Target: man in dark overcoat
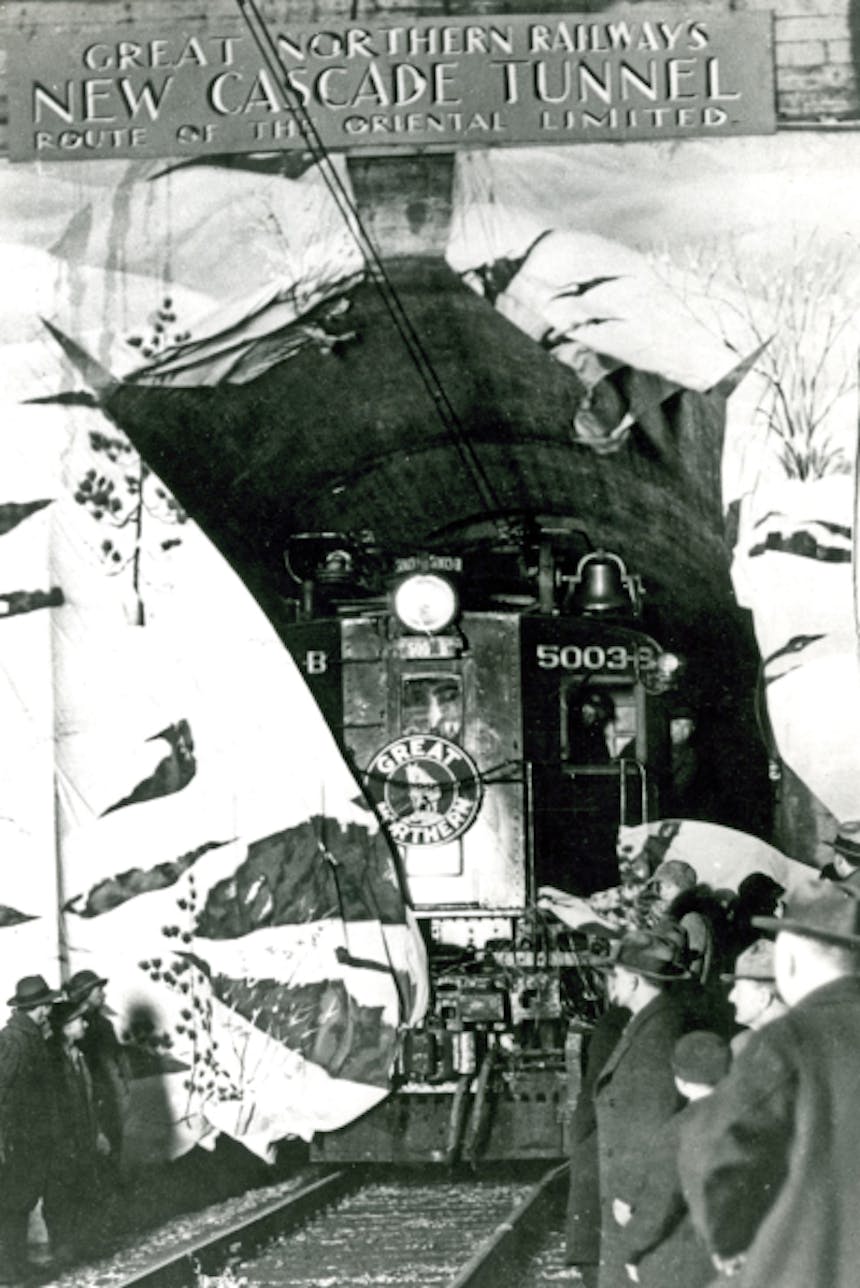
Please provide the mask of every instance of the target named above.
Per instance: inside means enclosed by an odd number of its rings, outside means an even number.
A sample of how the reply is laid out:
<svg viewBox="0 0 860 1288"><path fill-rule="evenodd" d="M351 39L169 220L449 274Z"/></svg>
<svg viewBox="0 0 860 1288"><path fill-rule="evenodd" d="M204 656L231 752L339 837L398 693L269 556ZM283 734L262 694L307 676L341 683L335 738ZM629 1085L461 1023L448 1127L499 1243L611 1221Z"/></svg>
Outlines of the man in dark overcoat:
<svg viewBox="0 0 860 1288"><path fill-rule="evenodd" d="M55 1128L52 1077L46 1041L52 1004L61 995L50 989L43 976L22 977L8 1005L12 1008L11 1018L0 1034L0 1283L16 1283L27 1274L27 1232L29 1215L43 1193Z"/></svg>
<svg viewBox="0 0 860 1288"><path fill-rule="evenodd" d="M61 1001L53 1008L50 1020L53 1033L48 1041L58 1116L61 1126L48 1169L43 1207L45 1220L55 1260L60 1264L90 1251L90 1241L95 1234L106 1197L99 1186L99 1157L109 1154L110 1145L98 1125L91 1077L79 1045L86 1031L86 1001Z"/></svg>
<svg viewBox="0 0 860 1288"><path fill-rule="evenodd" d="M683 1035L675 1045L672 1062L676 1086L688 1103L655 1133L648 1150L648 1167L630 1220L624 1228L623 1239L627 1249L627 1271L630 1279L645 1288L705 1288L713 1279L712 1264L703 1243L694 1229L683 1194L678 1171L679 1144L682 1132L695 1123L707 1099L729 1068L731 1057L729 1044L715 1032L695 1031Z"/></svg>
<svg viewBox="0 0 860 1288"><path fill-rule="evenodd" d="M596 1116L593 1093L595 1081L618 1041L631 1014L625 1009L610 1005L597 1021L587 1044L584 1072L575 1109L570 1122L570 1179L566 1225L566 1264L576 1266L586 1288L596 1288L600 1256L600 1232L601 1220Z"/></svg>
<svg viewBox="0 0 860 1288"><path fill-rule="evenodd" d="M684 1006L672 993L672 985L688 977L682 963L684 945L680 937L665 937L655 931L637 930L624 935L609 974L609 996L615 1005L628 1007L632 1017L596 1080L595 1093L602 1231L599 1288L627 1288L623 1228L633 1208L648 1164L648 1148L655 1131L681 1107L682 1101L676 1087L670 1059L676 1041L684 1029Z"/></svg>
<svg viewBox="0 0 860 1288"><path fill-rule="evenodd" d="M118 1182L125 1120L129 1098L127 1065L122 1046L107 1012L105 990L108 980L85 968L75 973L66 984L66 994L70 1002L85 1006L86 1031L79 1044L91 1076L95 1108L99 1127L109 1142L112 1180Z"/></svg>
<svg viewBox="0 0 860 1288"><path fill-rule="evenodd" d="M754 917L757 926L776 932L774 966L778 989L790 1010L752 1035L689 1137L682 1135L678 1166L691 1214L717 1266L741 1288L855 1288L860 1280L860 1172L860 899L843 885L817 881L804 884L789 897L783 918Z"/></svg>

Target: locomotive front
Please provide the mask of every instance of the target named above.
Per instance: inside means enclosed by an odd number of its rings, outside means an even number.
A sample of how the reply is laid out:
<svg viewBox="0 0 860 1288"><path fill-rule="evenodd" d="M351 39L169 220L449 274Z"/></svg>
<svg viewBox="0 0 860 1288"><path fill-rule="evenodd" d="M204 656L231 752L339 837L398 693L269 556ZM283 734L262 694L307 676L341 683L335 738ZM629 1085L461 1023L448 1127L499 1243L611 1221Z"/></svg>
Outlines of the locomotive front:
<svg viewBox="0 0 860 1288"><path fill-rule="evenodd" d="M586 940L537 908L538 892L547 886L581 896L618 884L615 839L618 826L655 818L669 760L667 694L678 661L641 629L642 587L617 555L598 550L570 559L571 533L562 529L488 551L452 555L433 552L386 557L334 533L296 538L289 564L302 589L302 607L283 635L402 858L403 871L428 947L433 1001L422 1028L409 1034L402 1053L398 1092L364 1119L315 1141L316 1156L327 1160L442 1161L563 1156L566 1150L565 1126L576 1093L580 1044L601 999L584 961Z"/></svg>

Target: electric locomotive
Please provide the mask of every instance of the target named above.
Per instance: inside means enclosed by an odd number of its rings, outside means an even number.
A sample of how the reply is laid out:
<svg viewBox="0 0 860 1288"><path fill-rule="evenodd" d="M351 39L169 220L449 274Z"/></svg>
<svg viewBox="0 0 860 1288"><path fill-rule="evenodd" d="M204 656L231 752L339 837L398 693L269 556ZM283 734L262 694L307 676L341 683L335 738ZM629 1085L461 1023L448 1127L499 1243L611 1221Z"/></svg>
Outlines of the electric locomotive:
<svg viewBox="0 0 860 1288"><path fill-rule="evenodd" d="M615 838L619 824L638 824L656 816L669 762L667 698L679 661L643 629L643 586L616 553L585 548L576 524L547 520L509 528L504 537L452 554L436 550L385 555L371 543L334 533L298 535L287 553L288 567L302 591L298 610L283 636L402 858L402 870L427 943L433 999L422 1029L409 1033L400 1060L398 1092L361 1120L315 1141L315 1157L332 1161L444 1161L562 1156L566 1150L565 1127L577 1083L580 1044L600 1003L598 984L586 964L587 940L536 907L542 886L582 895L618 884Z"/></svg>

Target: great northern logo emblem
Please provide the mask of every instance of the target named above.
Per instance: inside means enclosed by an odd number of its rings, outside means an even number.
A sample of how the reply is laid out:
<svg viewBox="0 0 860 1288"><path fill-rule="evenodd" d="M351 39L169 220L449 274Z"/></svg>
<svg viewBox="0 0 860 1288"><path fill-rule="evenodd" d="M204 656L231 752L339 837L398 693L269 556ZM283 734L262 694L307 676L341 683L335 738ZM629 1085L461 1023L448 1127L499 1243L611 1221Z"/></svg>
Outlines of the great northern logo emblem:
<svg viewBox="0 0 860 1288"><path fill-rule="evenodd" d="M367 788L392 838L400 844L426 846L447 843L462 835L474 821L480 807L482 787L479 771L471 757L452 740L433 735L408 735L392 741L376 754L365 773Z"/></svg>

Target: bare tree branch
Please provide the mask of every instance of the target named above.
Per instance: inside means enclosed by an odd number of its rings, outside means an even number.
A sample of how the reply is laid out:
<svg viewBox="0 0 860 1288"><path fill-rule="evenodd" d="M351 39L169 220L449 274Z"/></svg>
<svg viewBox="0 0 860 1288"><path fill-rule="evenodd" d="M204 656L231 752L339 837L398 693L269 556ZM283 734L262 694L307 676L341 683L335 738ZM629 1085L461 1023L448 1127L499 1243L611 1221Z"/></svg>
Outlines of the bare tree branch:
<svg viewBox="0 0 860 1288"><path fill-rule="evenodd" d="M858 387L855 358L860 336L860 246L846 243L835 250L814 232L796 238L791 254L775 259L743 257L742 246L729 240L685 250L679 260L668 250L656 261L691 315L735 352L744 353L770 339L754 371L768 384L769 397L757 411L779 444L776 455L789 477L805 478L843 472L849 468L846 452L826 429L840 401Z"/></svg>

